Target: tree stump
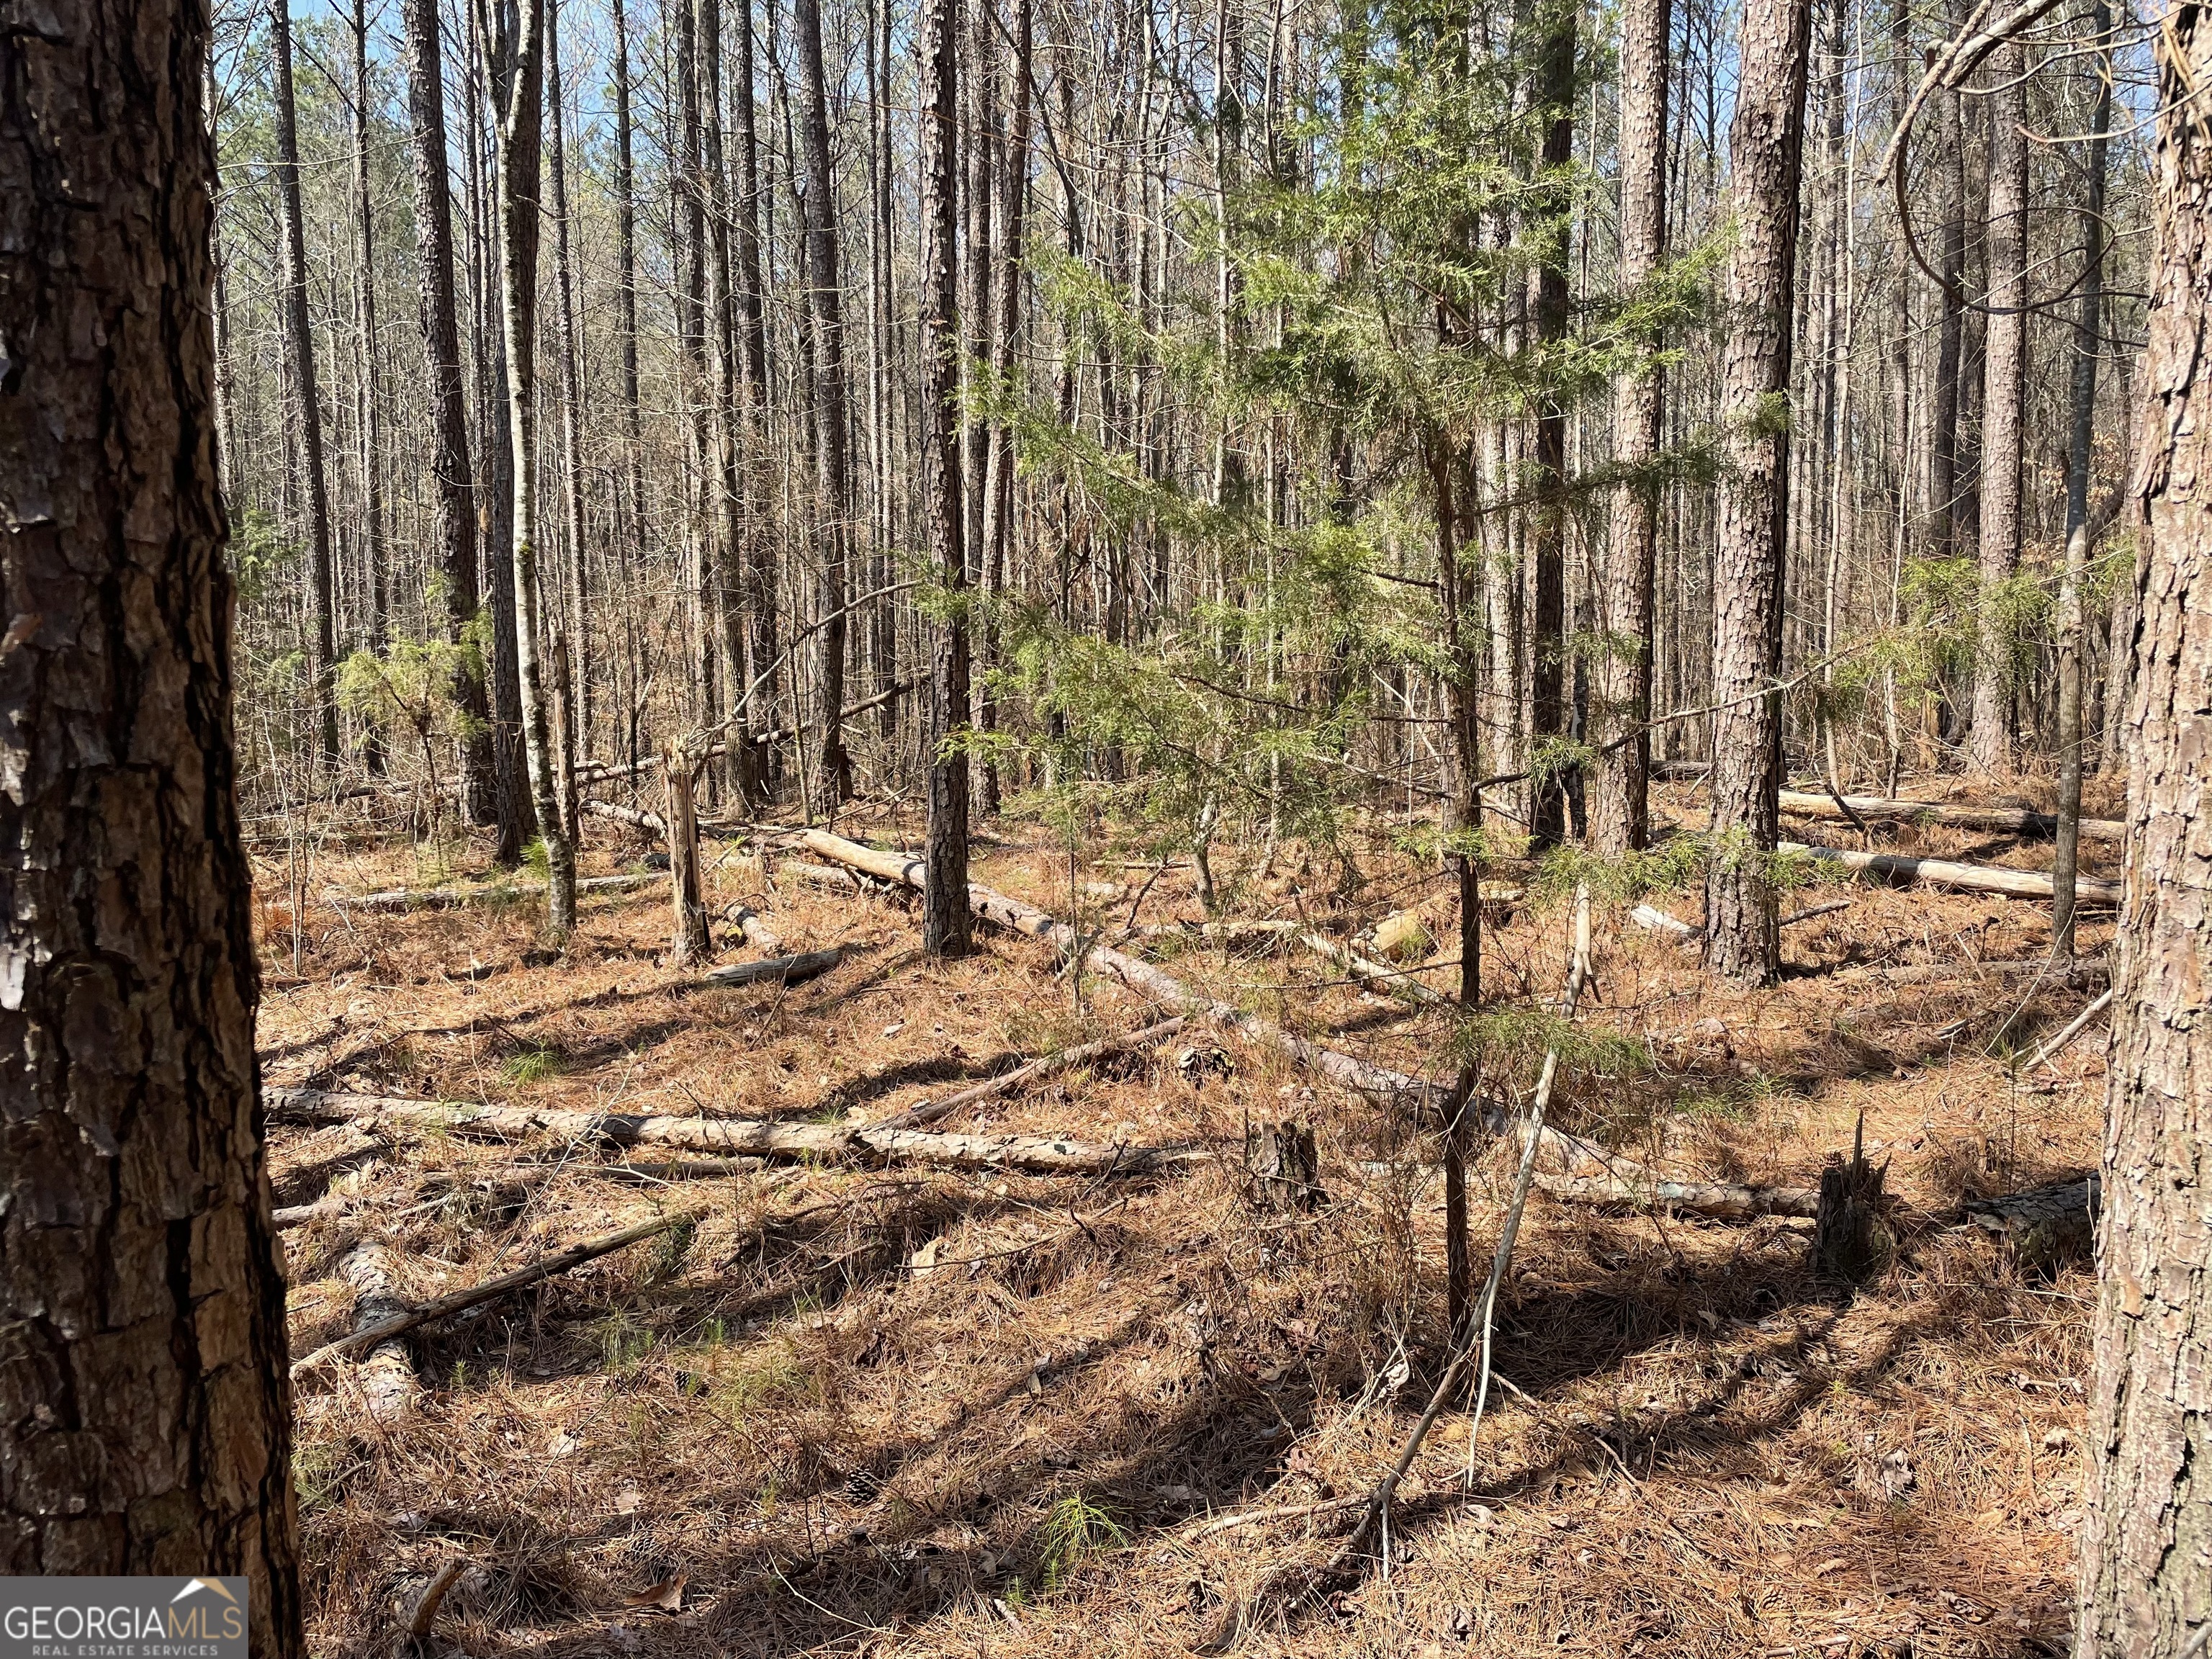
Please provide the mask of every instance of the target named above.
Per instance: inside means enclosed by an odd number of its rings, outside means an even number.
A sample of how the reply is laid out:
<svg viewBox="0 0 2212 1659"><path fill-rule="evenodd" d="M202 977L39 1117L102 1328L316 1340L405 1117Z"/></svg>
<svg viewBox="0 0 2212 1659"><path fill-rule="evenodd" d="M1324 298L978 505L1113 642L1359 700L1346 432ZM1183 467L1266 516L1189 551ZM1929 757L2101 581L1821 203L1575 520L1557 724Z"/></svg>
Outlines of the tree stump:
<svg viewBox="0 0 2212 1659"><path fill-rule="evenodd" d="M1251 1178L1250 1194L1255 1206L1266 1210L1311 1212L1325 1203L1327 1195L1318 1183L1318 1164L1315 1134L1310 1128L1289 1119L1278 1123L1263 1123L1247 1134L1246 1164Z"/></svg>
<svg viewBox="0 0 2212 1659"><path fill-rule="evenodd" d="M1876 1169L1863 1155L1863 1122L1862 1118L1850 1160L1832 1153L1822 1172L1811 1257L1812 1269L1821 1277L1854 1282L1870 1275L1887 1255L1893 1241L1882 1216L1887 1164Z"/></svg>

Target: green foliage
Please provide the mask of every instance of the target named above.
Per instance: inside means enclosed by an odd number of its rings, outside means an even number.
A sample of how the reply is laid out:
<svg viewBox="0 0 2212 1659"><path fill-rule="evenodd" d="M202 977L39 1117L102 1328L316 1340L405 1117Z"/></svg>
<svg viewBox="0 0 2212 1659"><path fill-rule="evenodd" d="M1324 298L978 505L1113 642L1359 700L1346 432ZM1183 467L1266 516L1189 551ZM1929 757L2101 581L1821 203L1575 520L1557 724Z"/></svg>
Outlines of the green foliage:
<svg viewBox="0 0 2212 1659"><path fill-rule="evenodd" d="M1068 1493L1055 1500L1041 1527L1038 1582L1042 1593L1053 1594L1063 1585L1089 1554L1103 1549L1126 1549L1131 1541L1127 1530L1108 1508L1080 1493Z"/></svg>
<svg viewBox="0 0 2212 1659"><path fill-rule="evenodd" d="M1510 1080L1524 1088L1534 1085L1547 1053L1557 1051L1561 1074L1615 1079L1638 1076L1650 1069L1650 1054L1643 1042L1633 1036L1578 1024L1541 1004L1527 1006L1501 1005L1463 1015L1456 1028L1454 1042L1461 1058L1474 1060L1493 1078Z"/></svg>
<svg viewBox="0 0 2212 1659"><path fill-rule="evenodd" d="M258 605L284 581L303 556L303 544L283 535L276 518L262 507L249 504L238 512L231 527L229 550L240 605Z"/></svg>
<svg viewBox="0 0 2212 1659"><path fill-rule="evenodd" d="M560 1074L565 1068L565 1059L556 1048L543 1046L531 1046L508 1057L501 1062L501 1073L508 1082L520 1085L533 1085Z"/></svg>

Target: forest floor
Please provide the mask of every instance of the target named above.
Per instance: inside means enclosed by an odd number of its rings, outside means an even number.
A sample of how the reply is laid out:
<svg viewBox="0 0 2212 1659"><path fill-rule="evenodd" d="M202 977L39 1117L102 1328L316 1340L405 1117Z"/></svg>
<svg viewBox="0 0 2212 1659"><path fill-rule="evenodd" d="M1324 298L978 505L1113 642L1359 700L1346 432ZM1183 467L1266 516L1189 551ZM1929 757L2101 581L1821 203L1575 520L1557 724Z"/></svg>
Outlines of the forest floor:
<svg viewBox="0 0 2212 1659"><path fill-rule="evenodd" d="M1533 1198L1497 1322L1496 1388L1472 1449L1463 1402L1444 1413L1392 1510L1382 1558L1347 1583L1301 1595L1351 1519L1326 1508L1214 1528L1219 1518L1366 1492L1418 1418L1444 1361L1441 1190L1432 1144L1395 1114L1198 1022L1152 1052L1054 1078L934 1126L1203 1149L1160 1172L1094 1180L787 1161L714 1179L653 1179L593 1145L275 1125L276 1201L349 1203L287 1233L295 1355L349 1329L356 1293L337 1270L360 1240L381 1242L406 1299L440 1295L673 1206L704 1206L696 1222L416 1335L415 1394L380 1415L350 1364L302 1380L296 1462L318 1654L387 1655L438 1569L464 1561L427 1650L472 1654L963 1654L2021 1656L2065 1652L2081 1505L2079 1436L2093 1281L2086 1265L2024 1279L1978 1229L1943 1224L1958 1203L2095 1168L2104 1064L2094 1034L2026 1076L2021 1047L2078 1013L2090 994L1988 975L1974 964L2048 950L2047 905L1857 883L1821 890L1849 907L1788 930L1778 989L1714 989L1693 953L1599 908L1594 990L1554 1117L1674 1178L1810 1187L1859 1124L1899 1202L1893 1256L1856 1288L1812 1277L1802 1220L1721 1222ZM565 954L542 948L535 902L376 915L323 896L425 883L410 848L326 845L304 872L264 847L262 1056L268 1083L428 1100L838 1123L874 1121L1067 1044L1159 1017L1122 984L1069 976L1042 943L981 927L972 958L925 960L911 894L838 892L793 876L813 854L754 841L706 843L714 907L744 900L793 948L843 947L840 966L805 985L710 988L665 963L665 887L589 897ZM1362 989L1291 939L1230 948L1170 937L1151 941L1169 970L1346 1052L1431 1077L1448 1064L1449 1015ZM1449 940L1449 879L1399 849L1379 820L1351 883L1335 860L1221 854L1235 915L1298 917L1343 938L1413 904ZM1500 869L1528 890L1488 917L1484 985L1507 1006L1553 993L1565 969L1569 898ZM1326 1203L1310 1214L1258 1208L1244 1164L1248 1127L1291 1116L1316 1128ZM1006 819L976 852L975 878L1066 914L1070 860L1047 827ZM1092 923L1118 933L1152 866L1103 844L1083 850L1072 889ZM2047 843L1900 827L1878 844L2047 870ZM1474 1246L1487 1262L1517 1155L1510 1137L1486 1147L1474 1179ZM1486 1087L1525 1095L1547 1026L1493 1021ZM1170 867L1145 891L1139 925L1200 920L1190 870ZM595 823L588 871L633 868L650 844ZM856 810L840 833L912 847L918 823ZM1850 968L1941 963L1933 982L1887 982ZM1696 823L1700 799L1670 785L1662 815ZM1860 846L1846 825L1799 825L1798 838ZM718 923L720 963L758 956ZM2081 948L2102 948L2111 920L2090 912ZM2084 842L2085 868L2111 875L2111 848ZM1651 901L1694 918L1694 889Z"/></svg>

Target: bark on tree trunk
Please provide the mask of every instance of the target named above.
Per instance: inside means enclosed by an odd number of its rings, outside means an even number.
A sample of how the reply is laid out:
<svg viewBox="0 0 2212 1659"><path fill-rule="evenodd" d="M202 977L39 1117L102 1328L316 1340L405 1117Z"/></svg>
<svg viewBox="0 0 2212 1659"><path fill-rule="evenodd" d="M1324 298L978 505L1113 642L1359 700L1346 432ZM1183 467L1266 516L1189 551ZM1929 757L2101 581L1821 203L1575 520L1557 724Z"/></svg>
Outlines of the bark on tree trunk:
<svg viewBox="0 0 2212 1659"><path fill-rule="evenodd" d="M1650 467L1660 451L1664 370L1655 360L1647 371L1625 376L1615 392L1615 461L1632 475L1617 489L1601 597L1599 656L1591 738L1601 745L1626 732L1637 735L1599 760L1590 830L1593 850L1607 858L1645 848L1649 840L1648 783L1654 634L1654 607L1659 484L1632 476L1634 469ZM1647 280L1665 257L1668 75L1671 0L1631 0L1622 12L1620 160L1620 288L1629 295Z"/></svg>
<svg viewBox="0 0 2212 1659"><path fill-rule="evenodd" d="M0 701L9 709L0 828L6 992L0 1026L0 1574L242 1574L249 1579L252 1651L286 1659L304 1650L292 1476L284 1285L271 1220L252 1027L258 989L248 865L240 839L233 718L231 586L216 451L210 243L213 158L202 94L210 24L205 7L126 3L98 10L64 3L15 29L0 58L0 192L12 224L0 247L0 335L8 361L0 412L0 520L9 626L0 659Z"/></svg>
<svg viewBox="0 0 2212 1659"><path fill-rule="evenodd" d="M495 66L499 138L497 202L501 252L501 295L514 475L512 555L515 600L514 636L531 793L548 867L547 928L556 939L574 929L575 920L575 857L556 792L548 690L539 641L544 633L537 530L538 472L536 354L536 314L540 222L539 185L543 140L544 0L517 0L512 15L502 18L501 50Z"/></svg>
<svg viewBox="0 0 2212 1659"><path fill-rule="evenodd" d="M1731 257L1729 301L1733 313L1723 361L1724 469L1718 494L1714 580L1713 689L1715 702L1712 775L1714 842L1707 878L1708 966L1722 978L1770 981L1779 969L1778 915L1769 861L1778 842L1782 696L1774 687L1780 670L1784 540L1787 514L1791 331L1810 0L1747 0L1740 38L1742 73L1730 135L1737 239Z"/></svg>
<svg viewBox="0 0 2212 1659"><path fill-rule="evenodd" d="M437 569L448 641L460 644L478 613L477 525L456 311L455 277L440 29L435 0L405 0L402 17L408 60L420 305L432 439L431 470L436 489L434 513ZM482 824L495 820L495 781L484 664L458 664L447 691L469 726L461 745L461 811L466 822Z"/></svg>
<svg viewBox="0 0 2212 1659"><path fill-rule="evenodd" d="M807 258L815 377L816 444L822 512L825 517L818 600L822 620L818 648L819 731L813 781L817 808L828 815L852 794L852 769L841 725L848 629L845 615L850 485L844 337L836 212L836 185L831 156L819 0L798 0L793 9L805 96L804 127Z"/></svg>
<svg viewBox="0 0 2212 1659"><path fill-rule="evenodd" d="M927 0L921 19L921 209L925 234L921 319L923 495L932 558L939 583L957 603L967 586L966 530L959 400L961 339L957 284L958 78L959 7L957 0ZM969 763L964 750L946 751L969 716L970 696L969 643L964 617L956 612L934 623L927 740L928 790L923 927L924 950L939 957L965 955L972 945L968 894Z"/></svg>
<svg viewBox="0 0 2212 1659"><path fill-rule="evenodd" d="M2082 1551L2075 1653L2079 1659L2172 1659L2212 1620L2212 1492L2203 1476L2212 1453L2212 1374L2202 1358L2212 1333L2212 1227L2207 1227L2207 1146L2212 1146L2212 1024L2202 1014L2212 953L2206 919L2212 868L2201 811L2212 768L2201 733L2212 674L2212 526L2202 491L2212 467L2212 429L2200 416L2197 385L2212 325L2212 149L2194 93L2212 72L2212 24L2195 9L2171 13L2160 33L2154 216L2160 232L2145 362L2144 452L2138 466L2147 528L2134 581L2140 609L2130 716L2130 836L2110 1051L2094 1366L2085 1437L2094 1463Z"/></svg>
<svg viewBox="0 0 2212 1659"><path fill-rule="evenodd" d="M308 532L307 629L304 641L308 680L308 732L312 763L318 779L326 777L336 765L339 743L335 697L335 605L331 522L316 368L308 307L290 23L284 4L271 7L271 38L276 91L276 192L282 222L281 270L283 327L293 385L299 401L298 420Z"/></svg>
<svg viewBox="0 0 2212 1659"><path fill-rule="evenodd" d="M1565 545L1568 507L1565 474L1567 418L1564 405L1548 398L1540 404L1534 428L1534 509L1531 528L1530 672L1530 761L1537 769L1530 787L1530 829L1540 846L1557 845L1566 833L1567 780L1545 750L1566 736ZM1547 178L1562 178L1572 161L1577 14L1574 5L1553 2L1537 11L1546 34L1539 56L1537 100L1550 110L1540 161ZM1534 319L1537 349L1565 339L1569 327L1570 290L1567 267L1571 222L1567 187L1561 182L1543 210L1551 216L1541 228L1541 262L1536 275Z"/></svg>
<svg viewBox="0 0 2212 1659"><path fill-rule="evenodd" d="M1973 696L1972 757L1984 771L2002 775L2011 770L2016 635L2000 593L2018 569L2021 543L2022 416L2027 372L2027 162L2025 50L2016 43L2000 47L1990 60L1990 76L2002 89L1990 100L1990 131L1989 210L1985 239L1989 264L1989 305L1984 347L1979 528L1980 617Z"/></svg>

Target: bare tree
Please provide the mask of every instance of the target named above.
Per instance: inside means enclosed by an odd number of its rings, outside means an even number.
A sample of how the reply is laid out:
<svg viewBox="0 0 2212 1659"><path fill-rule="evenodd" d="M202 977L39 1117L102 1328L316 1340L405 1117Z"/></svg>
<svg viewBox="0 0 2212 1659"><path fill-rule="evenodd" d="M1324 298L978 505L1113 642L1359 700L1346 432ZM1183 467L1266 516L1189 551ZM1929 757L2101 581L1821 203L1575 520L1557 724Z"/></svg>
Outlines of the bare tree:
<svg viewBox="0 0 2212 1659"><path fill-rule="evenodd" d="M923 484L931 556L938 581L957 605L967 588L967 548L960 412L961 337L958 290L958 58L960 32L957 0L927 0L921 21L921 210L925 234L922 305ZM971 945L968 890L969 781L968 756L955 745L969 713L970 668L966 622L956 609L934 628L928 738L930 747L923 933L925 949L934 956L964 956Z"/></svg>
<svg viewBox="0 0 2212 1659"><path fill-rule="evenodd" d="M0 249L0 334L8 360L0 410L0 520L10 623L0 665L8 712L7 787L0 799L7 988L0 1055L0 1575L214 1572L248 1577L252 1650L284 1659L305 1651L292 1466L284 1277L272 1224L253 1030L258 992L250 871L240 834L233 712L232 589L216 448L211 243L213 159L201 93L210 27L205 7L126 3L98 9L62 3L0 47L0 192L12 221Z"/></svg>
<svg viewBox="0 0 2212 1659"><path fill-rule="evenodd" d="M408 64L420 313L428 392L437 575L448 641L459 644L479 611L477 526L458 326L441 50L436 0L404 0L403 27ZM489 701L483 674L458 664L448 693L465 717L461 770L463 816L473 823L494 821L495 782Z"/></svg>
<svg viewBox="0 0 2212 1659"><path fill-rule="evenodd" d="M333 677L336 653L331 531L317 373L307 289L307 264L293 67L293 45L287 0L277 0L270 7L272 54L275 76L277 163L275 172L281 221L282 324L292 380L299 402L298 419L308 530L308 612L303 641L308 676L310 743L317 774L326 775L337 761L339 742Z"/></svg>
<svg viewBox="0 0 2212 1659"><path fill-rule="evenodd" d="M1736 239L1731 253L1722 399L1725 452L1717 510L1712 660L1714 714L1712 785L1714 848L1706 880L1708 966L1723 978L1771 981L1779 968L1778 915L1769 860L1778 849L1781 744L1782 562L1788 512L1790 382L1798 210L1809 29L1810 0L1746 0L1740 39L1741 79L1730 135Z"/></svg>
<svg viewBox="0 0 2212 1659"><path fill-rule="evenodd" d="M549 700L539 641L544 634L537 530L538 454L537 438L536 314L541 207L539 198L543 142L544 0L501 0L497 55L494 65L498 139L497 206L501 250L501 295L514 480L512 555L516 607L514 635L522 696L524 738L533 803L548 868L547 928L563 938L575 925L575 854L556 792Z"/></svg>

